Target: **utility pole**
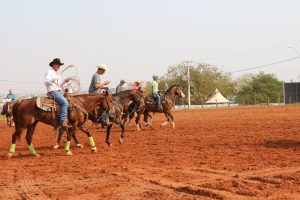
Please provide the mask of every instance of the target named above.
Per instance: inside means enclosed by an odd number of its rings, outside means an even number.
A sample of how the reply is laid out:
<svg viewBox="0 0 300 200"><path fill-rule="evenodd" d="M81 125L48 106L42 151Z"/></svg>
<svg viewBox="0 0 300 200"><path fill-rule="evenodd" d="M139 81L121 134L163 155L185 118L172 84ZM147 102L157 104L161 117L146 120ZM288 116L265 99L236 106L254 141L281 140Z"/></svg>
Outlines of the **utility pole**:
<svg viewBox="0 0 300 200"><path fill-rule="evenodd" d="M188 65L192 63L192 61L187 61L189 60L185 61L184 62L187 68L187 76L188 90L188 109L190 109L191 105L191 101L190 88L191 84L190 79L190 65Z"/></svg>

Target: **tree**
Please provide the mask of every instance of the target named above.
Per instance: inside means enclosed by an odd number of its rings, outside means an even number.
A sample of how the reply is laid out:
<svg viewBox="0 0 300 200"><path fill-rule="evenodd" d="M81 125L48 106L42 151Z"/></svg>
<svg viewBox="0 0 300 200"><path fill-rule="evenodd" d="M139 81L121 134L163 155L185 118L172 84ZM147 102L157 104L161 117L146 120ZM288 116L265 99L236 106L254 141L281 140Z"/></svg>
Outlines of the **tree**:
<svg viewBox="0 0 300 200"><path fill-rule="evenodd" d="M255 76L253 76L252 80L246 83L242 86L241 86L239 91L238 91L236 100L240 103L252 104L261 103L265 103L269 100L271 102L277 102L279 98L283 98L283 93L282 82L278 80L276 76L273 74L265 74L261 72Z"/></svg>
<svg viewBox="0 0 300 200"><path fill-rule="evenodd" d="M229 74L225 73L215 66L213 65L199 63L194 66L190 67L191 94L191 100L192 104L202 104L206 102L214 93L217 87L221 93L226 97L229 97L234 94L235 90L235 86ZM166 89L166 86L170 87L171 85L178 84L182 87L184 93L187 94L187 87L188 89L187 80L187 67L183 65L173 65L168 68L168 73L162 77L159 84L161 89Z"/></svg>

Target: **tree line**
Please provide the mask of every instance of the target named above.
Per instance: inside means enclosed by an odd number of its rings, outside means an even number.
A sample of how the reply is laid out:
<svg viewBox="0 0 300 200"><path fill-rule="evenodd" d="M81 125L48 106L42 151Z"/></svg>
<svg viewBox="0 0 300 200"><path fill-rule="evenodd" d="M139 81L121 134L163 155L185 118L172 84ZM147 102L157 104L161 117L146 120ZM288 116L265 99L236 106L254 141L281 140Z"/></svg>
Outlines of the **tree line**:
<svg viewBox="0 0 300 200"><path fill-rule="evenodd" d="M262 72L255 74L246 74L234 80L231 74L225 72L216 66L204 63L198 63L193 66L189 66L190 73L191 93L191 104L204 104L215 92L216 88L229 100L242 104L257 104L270 102L279 102L283 97L283 82L278 79L274 74L266 74ZM160 78L159 84L160 90L165 90L170 86L174 84L180 84L184 93L187 94L188 87L187 74L187 66L179 64L180 65L173 65L169 67L167 73ZM177 104L187 104L187 100L177 100ZM146 86L146 91L151 91L151 85L149 82Z"/></svg>

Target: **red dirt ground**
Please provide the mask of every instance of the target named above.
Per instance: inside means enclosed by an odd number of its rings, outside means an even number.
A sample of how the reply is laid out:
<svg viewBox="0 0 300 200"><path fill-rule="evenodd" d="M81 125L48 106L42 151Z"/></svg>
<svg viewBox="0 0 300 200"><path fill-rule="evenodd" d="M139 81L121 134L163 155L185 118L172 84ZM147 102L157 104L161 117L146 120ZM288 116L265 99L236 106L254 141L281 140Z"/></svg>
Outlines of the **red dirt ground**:
<svg viewBox="0 0 300 200"><path fill-rule="evenodd" d="M33 138L33 143L41 157L37 158L28 155L27 146L23 134L21 140L17 145L15 156L10 159L6 159L13 129L6 127L4 121L0 121L0 199L170 199L300 199L300 106L287 106L285 107L212 109L174 112L177 121L175 130L168 126L162 127L158 125L164 121L163 115L155 115L153 120L154 128L136 131L134 127L129 127L123 145L118 144L119 128L113 129L112 141L115 146L109 147L104 143L105 137L104 129L92 129L92 133L95 139L98 149L98 153L92 153L88 147L87 138L80 131L76 134L86 147L80 149L72 146L73 156L69 157L65 156L64 149L52 150L55 139L51 126L39 125Z"/></svg>

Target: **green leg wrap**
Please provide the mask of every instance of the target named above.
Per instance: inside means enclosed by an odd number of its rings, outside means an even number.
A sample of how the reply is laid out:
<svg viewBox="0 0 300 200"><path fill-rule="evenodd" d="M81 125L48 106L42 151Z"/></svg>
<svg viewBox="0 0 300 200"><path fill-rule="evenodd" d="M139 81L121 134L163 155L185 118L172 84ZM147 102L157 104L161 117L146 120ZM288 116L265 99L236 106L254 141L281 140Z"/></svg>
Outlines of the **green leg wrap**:
<svg viewBox="0 0 300 200"><path fill-rule="evenodd" d="M90 146L93 146L91 147L95 146L95 143L93 137L92 136L88 138Z"/></svg>
<svg viewBox="0 0 300 200"><path fill-rule="evenodd" d="M13 154L14 152L15 154L15 150L16 144L11 144L9 149L9 153Z"/></svg>
<svg viewBox="0 0 300 200"><path fill-rule="evenodd" d="M89 143L91 147L91 150L96 151L97 150L93 137L92 136L87 139L89 139Z"/></svg>
<svg viewBox="0 0 300 200"><path fill-rule="evenodd" d="M37 155L37 154L33 145L32 144L28 146L28 147L30 154L34 156Z"/></svg>
<svg viewBox="0 0 300 200"><path fill-rule="evenodd" d="M70 151L70 141L67 141L65 145L65 151Z"/></svg>
<svg viewBox="0 0 300 200"><path fill-rule="evenodd" d="M65 145L65 149L66 153L67 156L71 156L72 154L72 153L70 149L70 141L67 141Z"/></svg>

